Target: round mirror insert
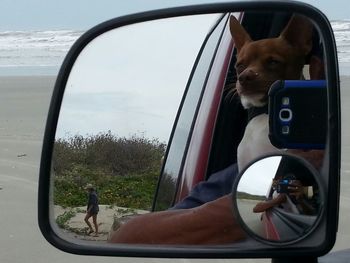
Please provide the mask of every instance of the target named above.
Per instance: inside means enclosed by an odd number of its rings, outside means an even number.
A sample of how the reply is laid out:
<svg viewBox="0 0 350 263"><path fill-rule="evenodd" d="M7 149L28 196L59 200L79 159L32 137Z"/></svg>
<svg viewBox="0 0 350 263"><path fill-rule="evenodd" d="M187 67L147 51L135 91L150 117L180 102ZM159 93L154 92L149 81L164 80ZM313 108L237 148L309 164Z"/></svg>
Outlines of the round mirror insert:
<svg viewBox="0 0 350 263"><path fill-rule="evenodd" d="M245 229L250 234L259 239L278 243L289 242L299 240L309 234L315 227L320 218L323 205L323 197L319 180L319 173L308 163L299 157L287 155L276 155L262 158L248 166L241 174L238 182L234 187L233 196L236 214Z"/></svg>

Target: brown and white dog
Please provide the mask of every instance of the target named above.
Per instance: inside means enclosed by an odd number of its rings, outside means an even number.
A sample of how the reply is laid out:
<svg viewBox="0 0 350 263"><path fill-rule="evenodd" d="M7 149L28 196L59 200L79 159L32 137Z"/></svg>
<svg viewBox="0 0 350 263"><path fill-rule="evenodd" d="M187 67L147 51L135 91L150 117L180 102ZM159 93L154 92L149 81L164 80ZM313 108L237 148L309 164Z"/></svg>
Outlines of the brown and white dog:
<svg viewBox="0 0 350 263"><path fill-rule="evenodd" d="M235 17L231 16L230 21L230 29L237 51L236 70L237 74L236 91L244 108L249 109L253 107L261 107L267 104L267 95L271 84L277 80L292 79L301 79L303 69L307 54L312 50L312 24L305 16L294 15L280 35L279 37L252 41L249 35L236 19ZM238 167L240 171L250 162L260 156L278 151L278 149L271 145L268 136L268 114L260 114L249 121L242 140L238 148Z"/></svg>

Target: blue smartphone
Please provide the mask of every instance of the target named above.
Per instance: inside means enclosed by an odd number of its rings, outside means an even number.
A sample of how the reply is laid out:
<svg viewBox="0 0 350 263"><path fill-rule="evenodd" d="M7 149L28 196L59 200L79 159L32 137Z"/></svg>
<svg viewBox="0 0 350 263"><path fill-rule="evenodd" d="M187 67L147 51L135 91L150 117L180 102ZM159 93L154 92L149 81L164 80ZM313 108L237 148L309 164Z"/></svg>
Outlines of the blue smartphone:
<svg viewBox="0 0 350 263"><path fill-rule="evenodd" d="M325 80L279 80L272 84L268 95L269 99L268 109L269 115L269 138L272 144L277 148L298 149L324 149L326 140L328 126L327 117L328 110L327 103L327 88Z"/></svg>
<svg viewBox="0 0 350 263"><path fill-rule="evenodd" d="M276 188L276 192L279 193L289 193L289 189L288 188L291 182L291 181L287 179L283 179L279 181Z"/></svg>

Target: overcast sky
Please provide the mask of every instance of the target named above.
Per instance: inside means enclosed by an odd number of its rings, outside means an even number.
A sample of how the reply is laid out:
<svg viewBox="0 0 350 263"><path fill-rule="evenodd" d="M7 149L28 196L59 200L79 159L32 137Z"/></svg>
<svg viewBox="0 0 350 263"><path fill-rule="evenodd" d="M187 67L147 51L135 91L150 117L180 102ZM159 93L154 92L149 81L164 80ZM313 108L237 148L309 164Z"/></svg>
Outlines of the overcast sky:
<svg viewBox="0 0 350 263"><path fill-rule="evenodd" d="M121 137L142 136L149 138L156 138L163 142L167 142L184 90L196 57L207 33L217 19L219 15L200 15L160 20L137 24L109 31L90 42L79 56L70 74L63 99L56 136L61 138L77 134L84 135L90 135L108 131Z"/></svg>
<svg viewBox="0 0 350 263"><path fill-rule="evenodd" d="M176 5L193 4L215 2L214 0L179 0L175 1L171 0L130 0L126 1L118 0L59 0L55 1L51 0L0 0L0 31L11 30L37 30L60 29L87 29L99 23L111 18L131 13L173 6ZM348 0L312 0L306 1L322 10L331 20L338 19L350 19L348 8L346 8L349 4ZM228 0L220 0L224 2Z"/></svg>

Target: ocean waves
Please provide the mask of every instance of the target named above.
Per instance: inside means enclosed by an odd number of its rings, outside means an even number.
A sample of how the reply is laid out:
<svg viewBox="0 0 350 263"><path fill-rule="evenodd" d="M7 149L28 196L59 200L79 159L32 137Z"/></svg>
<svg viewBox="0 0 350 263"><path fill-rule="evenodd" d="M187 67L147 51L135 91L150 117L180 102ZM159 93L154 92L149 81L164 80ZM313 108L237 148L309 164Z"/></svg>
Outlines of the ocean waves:
<svg viewBox="0 0 350 263"><path fill-rule="evenodd" d="M21 68L23 72L23 68L42 68L49 67L58 69L68 51L73 44L84 32L80 30L47 30L45 31L6 31L0 32L0 71L6 72L2 69L12 69ZM350 20L337 20L331 22L337 45L339 64L350 64Z"/></svg>
<svg viewBox="0 0 350 263"><path fill-rule="evenodd" d="M331 21L331 25L334 32L334 34L336 41L338 56L339 62L342 63L350 63L350 20L337 20L335 21Z"/></svg>
<svg viewBox="0 0 350 263"><path fill-rule="evenodd" d="M15 70L17 68L21 69L21 73L24 68L35 68L39 67L44 70L45 67L52 68L54 67L58 69L68 51L73 44L85 31L63 30L51 30L49 31L6 31L0 32L0 69L7 73L7 69Z"/></svg>

